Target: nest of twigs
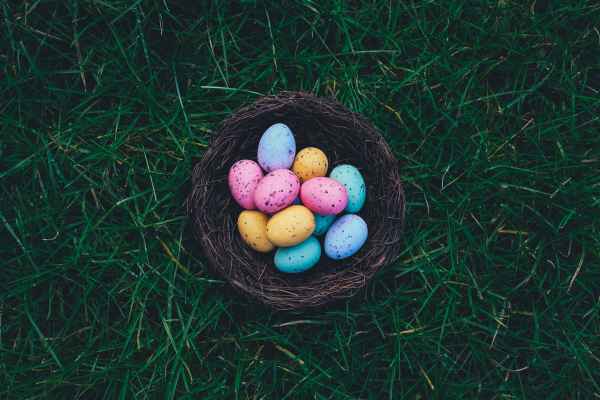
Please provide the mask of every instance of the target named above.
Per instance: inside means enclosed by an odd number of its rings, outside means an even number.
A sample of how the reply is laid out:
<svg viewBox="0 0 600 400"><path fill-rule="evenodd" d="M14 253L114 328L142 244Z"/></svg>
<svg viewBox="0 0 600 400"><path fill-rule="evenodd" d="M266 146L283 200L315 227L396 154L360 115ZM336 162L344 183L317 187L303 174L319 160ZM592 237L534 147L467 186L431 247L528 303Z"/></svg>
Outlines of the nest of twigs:
<svg viewBox="0 0 600 400"><path fill-rule="evenodd" d="M400 242L404 218L405 204L398 163L384 139L365 117L351 111L335 100L298 92L286 92L273 96L263 97L234 113L221 123L207 151L193 169L191 191L186 204L195 235L210 265L237 289L248 296L277 309L296 309L319 306L335 300L348 297L364 286L377 271L395 261L401 252ZM342 163L353 164L361 170L367 186L367 201L360 214L370 227L368 240L359 252L350 258L338 261L329 260L324 254L318 264L309 271L299 274L285 274L275 270L272 253L264 254L254 251L243 242L236 228L236 221L241 210L228 191L227 174L233 163L241 159L256 159L257 146L262 133L271 125L279 122L287 124L294 133L298 149L308 146L319 147L329 156L330 168Z"/></svg>

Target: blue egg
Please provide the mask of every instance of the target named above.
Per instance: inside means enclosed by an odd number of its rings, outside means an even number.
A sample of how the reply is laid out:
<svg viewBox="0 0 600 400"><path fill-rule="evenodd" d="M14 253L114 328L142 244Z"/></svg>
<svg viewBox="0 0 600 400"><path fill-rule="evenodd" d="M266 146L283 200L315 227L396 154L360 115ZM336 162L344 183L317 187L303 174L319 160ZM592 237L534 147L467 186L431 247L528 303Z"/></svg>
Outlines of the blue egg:
<svg viewBox="0 0 600 400"><path fill-rule="evenodd" d="M348 202L345 211L352 213L358 213L362 208L366 199L366 185L362 175L356 167L347 164L343 164L335 167L330 173L330 177L343 185L346 189L348 196Z"/></svg>
<svg viewBox="0 0 600 400"><path fill-rule="evenodd" d="M285 273L298 273L306 271L315 265L319 261L321 254L321 246L318 240L315 237L311 236L309 238L297 245L290 247L282 247L277 249L274 259L275 265L278 270Z"/></svg>
<svg viewBox="0 0 600 400"><path fill-rule="evenodd" d="M349 257L357 253L367 240L368 234L368 230L366 222L360 216L353 214L347 214L336 220L327 232L325 239L324 246L325 252L328 257L337 260Z"/></svg>
<svg viewBox="0 0 600 400"><path fill-rule="evenodd" d="M286 124L278 123L271 126L264 132L259 141L257 158L260 165L267 173L278 169L288 169L292 166L296 152L296 145L293 133Z"/></svg>
<svg viewBox="0 0 600 400"><path fill-rule="evenodd" d="M301 201L299 196L295 198L292 203L294 205L302 205Z"/></svg>
<svg viewBox="0 0 600 400"><path fill-rule="evenodd" d="M313 233L314 235L319 236L325 234L335 219L337 215L326 215L314 214L315 220L315 229Z"/></svg>

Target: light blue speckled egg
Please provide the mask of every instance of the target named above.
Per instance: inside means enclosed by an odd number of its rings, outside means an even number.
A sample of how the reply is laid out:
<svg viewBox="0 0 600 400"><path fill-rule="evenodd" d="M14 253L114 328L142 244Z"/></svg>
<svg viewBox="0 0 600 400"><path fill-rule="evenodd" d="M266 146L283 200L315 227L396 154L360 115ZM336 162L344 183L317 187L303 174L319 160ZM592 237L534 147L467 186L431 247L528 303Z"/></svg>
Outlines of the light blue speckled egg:
<svg viewBox="0 0 600 400"><path fill-rule="evenodd" d="M335 215L326 215L314 214L315 220L315 229L313 233L314 235L319 236L324 235L334 221L336 217Z"/></svg>
<svg viewBox="0 0 600 400"><path fill-rule="evenodd" d="M327 232L325 239L324 246L325 252L328 257L337 260L349 257L357 253L367 240L368 234L368 230L366 222L360 216L353 214L347 214L336 220Z"/></svg>
<svg viewBox="0 0 600 400"><path fill-rule="evenodd" d="M345 211L351 213L358 213L362 208L366 199L366 185L363 176L357 168L351 165L345 164L334 167L329 176L340 183L346 188L348 196L348 202Z"/></svg>
<svg viewBox="0 0 600 400"><path fill-rule="evenodd" d="M271 126L264 132L259 141L257 158L260 165L267 173L278 169L288 169L292 166L296 152L296 145L293 133L286 124L278 123Z"/></svg>
<svg viewBox="0 0 600 400"><path fill-rule="evenodd" d="M275 265L278 270L285 273L298 273L306 271L315 265L319 261L321 254L321 246L318 240L315 237L311 236L309 238L297 245L290 247L282 247L277 249L274 259Z"/></svg>

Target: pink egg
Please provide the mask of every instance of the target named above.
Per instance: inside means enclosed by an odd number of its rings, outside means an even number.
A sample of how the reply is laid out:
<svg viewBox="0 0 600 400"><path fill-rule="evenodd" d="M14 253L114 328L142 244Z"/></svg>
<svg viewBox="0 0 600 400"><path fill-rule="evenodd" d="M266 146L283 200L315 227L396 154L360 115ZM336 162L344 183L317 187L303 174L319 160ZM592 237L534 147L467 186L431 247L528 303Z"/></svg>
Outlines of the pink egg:
<svg viewBox="0 0 600 400"><path fill-rule="evenodd" d="M259 183L254 194L254 203L258 209L266 213L273 214L285 208L291 204L298 195L300 188L300 183L298 178L292 171L285 169L278 169L267 174Z"/></svg>
<svg viewBox="0 0 600 400"><path fill-rule="evenodd" d="M263 177L263 173L259 165L255 162L251 160L238 160L230 169L228 175L228 183L230 191L233 197L238 204L245 209L251 210L256 208L254 200L254 193L259 183Z"/></svg>
<svg viewBox="0 0 600 400"><path fill-rule="evenodd" d="M338 182L330 178L324 177L316 177L304 182L301 188L300 197L303 204L312 211L318 214L325 215L334 215L340 213L346 208L348 200L347 192L344 186Z"/></svg>

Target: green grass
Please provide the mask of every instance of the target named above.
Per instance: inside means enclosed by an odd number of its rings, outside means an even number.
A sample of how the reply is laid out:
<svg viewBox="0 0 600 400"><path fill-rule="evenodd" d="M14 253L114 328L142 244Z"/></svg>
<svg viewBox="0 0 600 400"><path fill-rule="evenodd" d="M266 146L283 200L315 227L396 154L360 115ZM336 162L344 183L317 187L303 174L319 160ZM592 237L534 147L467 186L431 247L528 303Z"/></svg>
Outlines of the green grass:
<svg viewBox="0 0 600 400"><path fill-rule="evenodd" d="M374 1L338 1L210 3L153 1L1 2L0 80L0 398L411 399L600 399L600 5L594 1ZM216 125L236 108L266 94L288 89L334 96L352 109L365 114L384 133L401 163L408 199L407 226L401 261L380 272L364 292L349 301L327 309L302 313L276 313L248 303L208 270L190 235L182 207L192 164L200 158Z"/></svg>

